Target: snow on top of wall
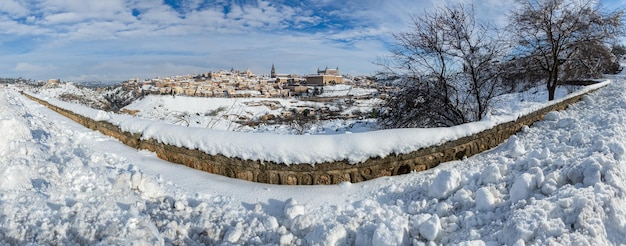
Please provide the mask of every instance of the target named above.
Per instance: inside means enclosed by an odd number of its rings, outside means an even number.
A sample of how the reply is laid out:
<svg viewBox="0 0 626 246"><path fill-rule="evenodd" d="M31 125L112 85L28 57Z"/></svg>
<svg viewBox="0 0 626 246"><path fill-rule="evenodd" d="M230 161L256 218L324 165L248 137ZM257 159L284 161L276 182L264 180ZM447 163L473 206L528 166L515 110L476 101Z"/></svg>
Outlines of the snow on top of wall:
<svg viewBox="0 0 626 246"><path fill-rule="evenodd" d="M38 96L54 105L72 111L80 115L99 121L108 121L118 126L124 131L135 133L143 133L142 138L147 139L151 138L166 144L200 150L212 155L219 154L226 156L256 161L267 161L289 165L305 163L310 164L347 160L353 164L360 163L375 157L384 157L395 154L406 154L426 147L433 146L478 133L502 123L513 121L522 116L570 98L607 85L611 80L583 88L566 96L553 101L524 105L523 109L515 113L500 115L491 115L478 122L473 122L451 127L431 128L394 129L338 135L279 135L267 133L244 133L173 125L162 122L137 118L127 115L121 115L94 109L84 106L65 102L52 98Z"/></svg>

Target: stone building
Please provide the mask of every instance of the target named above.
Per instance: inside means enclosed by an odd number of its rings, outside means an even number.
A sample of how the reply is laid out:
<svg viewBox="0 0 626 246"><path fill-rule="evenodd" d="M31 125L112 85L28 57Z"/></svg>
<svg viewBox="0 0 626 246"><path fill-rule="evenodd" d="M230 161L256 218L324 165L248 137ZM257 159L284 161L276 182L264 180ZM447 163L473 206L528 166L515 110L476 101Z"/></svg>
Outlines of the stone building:
<svg viewBox="0 0 626 246"><path fill-rule="evenodd" d="M332 85L339 84L343 83L343 77L340 75L338 66L336 69L330 69L327 67L323 70L317 70L317 74L315 75L309 75L305 77L306 79L306 84L309 85L321 85L319 86L328 85Z"/></svg>

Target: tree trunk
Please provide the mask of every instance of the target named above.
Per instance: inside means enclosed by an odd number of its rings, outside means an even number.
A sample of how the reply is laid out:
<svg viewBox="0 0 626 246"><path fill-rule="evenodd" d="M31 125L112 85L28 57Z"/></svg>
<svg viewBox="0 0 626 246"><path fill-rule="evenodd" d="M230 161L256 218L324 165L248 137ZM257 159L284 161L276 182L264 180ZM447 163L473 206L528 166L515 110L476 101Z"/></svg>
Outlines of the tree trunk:
<svg viewBox="0 0 626 246"><path fill-rule="evenodd" d="M552 71L549 79L547 85L547 87L549 95L549 101L551 101L555 99L555 92L558 85L558 69L556 69Z"/></svg>
<svg viewBox="0 0 626 246"><path fill-rule="evenodd" d="M550 86L549 84L548 89L549 97L549 101L551 101L555 99L555 92L556 86Z"/></svg>
<svg viewBox="0 0 626 246"><path fill-rule="evenodd" d="M547 82L547 87L549 95L549 101L551 101L555 99L555 92L558 85L558 79L559 67L558 60L555 58L558 56L555 56L554 63L552 70L551 72L550 70L549 78Z"/></svg>

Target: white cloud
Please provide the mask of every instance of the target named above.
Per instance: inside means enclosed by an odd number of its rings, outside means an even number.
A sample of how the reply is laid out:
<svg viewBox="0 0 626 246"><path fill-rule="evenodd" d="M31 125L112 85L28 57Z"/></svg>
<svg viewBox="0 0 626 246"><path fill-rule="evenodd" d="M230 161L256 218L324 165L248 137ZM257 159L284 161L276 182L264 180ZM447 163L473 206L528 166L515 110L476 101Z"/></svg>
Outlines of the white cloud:
<svg viewBox="0 0 626 246"><path fill-rule="evenodd" d="M12 16L21 17L26 16L28 13L28 9L26 8L20 3L13 0L2 0L0 3L0 12L3 12L8 14Z"/></svg>
<svg viewBox="0 0 626 246"><path fill-rule="evenodd" d="M20 23L16 21L0 17L0 30L2 34L10 36L15 36L13 35L21 36L44 35L51 34L50 30L34 25L29 25Z"/></svg>
<svg viewBox="0 0 626 246"><path fill-rule="evenodd" d="M410 14L420 14L442 1L433 0L427 1L401 0L386 1L372 0L338 2L329 0L311 1L307 7L302 3L290 6L274 1L255 0L219 1L232 5L227 15L222 5L206 6L205 0L185 0L182 9L176 10L159 0L48 0L19 2L14 0L0 0L0 12L10 12L14 14L0 15L0 40L7 40L32 39L31 47L20 47L18 54L5 56L0 63L0 70L13 71L15 76L30 76L36 79L58 78L76 80L123 80L132 77L151 77L231 68L250 69L259 74L266 74L273 62L281 72L303 74L314 72L317 67L339 67L345 73L373 73L378 68L371 63L375 58L389 54L385 43L392 39L390 34L408 30ZM505 11L513 0L487 0L474 3L478 14L500 21L506 20ZM0 43L0 49L12 49L8 44ZM133 8L138 11L139 17L133 16ZM468 0L447 0L448 3Z"/></svg>
<svg viewBox="0 0 626 246"><path fill-rule="evenodd" d="M376 28L370 27L359 29L354 29L341 32L332 34L329 36L331 39L351 41L366 38L386 36L391 36L391 31L386 27L378 27Z"/></svg>
<svg viewBox="0 0 626 246"><path fill-rule="evenodd" d="M42 24L54 28L55 25L62 24L64 25L96 20L99 21L120 21L129 22L134 20L124 0L91 1L73 0L47 0L31 6L31 11L39 13L42 17Z"/></svg>
<svg viewBox="0 0 626 246"><path fill-rule="evenodd" d="M375 47L384 52L382 46L371 40L361 40L359 36L376 34L379 29L375 29L338 34L333 38L354 39L353 47L347 49L330 41L325 35L294 33L281 29L293 25L319 22L321 18L311 15L307 10L275 4L265 1L234 7L227 16L220 7L187 11L184 16L158 1L135 1L131 2L113 1L100 5L83 1L61 0L47 0L38 5L30 6L39 17L27 20L28 25L15 22L5 22L8 27L36 30L45 41L29 53L10 58L23 61L11 68L17 73L40 79L55 77L71 80L96 80L99 76L104 80L121 80L136 76L149 77L198 72L234 67L251 69L258 74L266 74L272 62L279 64L281 71L302 74L314 72L316 67L339 66L345 71L370 71L373 66L370 61L376 51L362 51L363 47ZM131 15L132 7L140 11L138 19ZM199 2L189 4L188 8L197 8ZM56 66L47 66L42 64L56 64Z"/></svg>
<svg viewBox="0 0 626 246"><path fill-rule="evenodd" d="M8 60L20 60L25 61L11 69L21 76L37 79L60 78L64 80L82 81L91 80L115 80L119 81L134 77L150 78L158 76L166 76L178 74L197 73L233 67L240 69L250 68L256 74L268 74L272 63L275 63L280 72L303 74L314 73L316 68L328 66L332 67L339 66L342 72L355 74L364 73L373 73L376 68L371 62L375 56L386 52L382 45L372 40L358 41L349 49L329 43L327 39L305 35L275 35L271 33L257 33L252 35L236 34L224 34L216 36L152 37L147 40L131 39L95 40L80 42L60 42L44 46L31 53L7 57ZM42 65L55 63L55 67Z"/></svg>
<svg viewBox="0 0 626 246"><path fill-rule="evenodd" d="M160 25L167 25L176 24L180 23L181 19L177 13L169 7L163 5L153 6L152 5L141 11L141 21L145 23L145 22Z"/></svg>
<svg viewBox="0 0 626 246"><path fill-rule="evenodd" d="M76 40L95 40L112 39L116 38L115 34L120 31L126 30L126 26L124 23L112 21L102 21L98 22L92 22L82 23L75 25L73 30L68 38Z"/></svg>
<svg viewBox="0 0 626 246"><path fill-rule="evenodd" d="M56 69L56 67L51 65L44 65L34 64L26 62L18 62L15 66L14 70L21 72L32 73L38 73L45 72Z"/></svg>
<svg viewBox="0 0 626 246"><path fill-rule="evenodd" d="M63 12L65 13L51 14L46 16L45 18L49 25L50 24L56 24L75 23L81 21L85 18L84 17L72 12Z"/></svg>
<svg viewBox="0 0 626 246"><path fill-rule="evenodd" d="M47 13L72 12L80 14L81 13L88 16L100 16L113 17L112 14L124 12L126 8L126 1L122 0L91 1L77 0L44 0L37 5L42 12Z"/></svg>

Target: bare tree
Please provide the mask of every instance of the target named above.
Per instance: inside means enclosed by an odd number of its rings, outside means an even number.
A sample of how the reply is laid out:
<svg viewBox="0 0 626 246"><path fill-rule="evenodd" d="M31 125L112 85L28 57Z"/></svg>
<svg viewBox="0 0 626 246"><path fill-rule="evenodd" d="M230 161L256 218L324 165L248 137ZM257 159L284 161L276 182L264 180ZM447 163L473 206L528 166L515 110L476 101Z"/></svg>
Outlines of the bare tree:
<svg viewBox="0 0 626 246"><path fill-rule="evenodd" d="M462 65L463 69L459 74L460 81L456 83L457 86L464 85L467 92L468 102L463 106L468 106L474 109L464 109L463 111L472 114L470 119L475 120L481 120L489 108L491 101L496 94L498 88L501 84L499 80L500 71L496 64L501 57L504 47L497 36L497 32L485 24L476 23L473 7L467 12L462 5L454 7L449 7L444 10L448 16L448 23L444 26L448 35L452 37L449 41L450 45L449 54Z"/></svg>
<svg viewBox="0 0 626 246"><path fill-rule="evenodd" d="M592 78L598 78L602 76L602 74L615 73L619 70L619 63L616 56L612 54L610 49L607 45L600 43L595 43L591 42L583 46L582 46L575 50L570 59L564 62L563 67L563 73L560 77L563 81L574 80L582 80Z"/></svg>
<svg viewBox="0 0 626 246"><path fill-rule="evenodd" d="M455 5L436 9L418 16L413 16L413 22L410 31L393 35L398 44L392 51L391 61L380 62L387 74L394 74L401 78L398 83L403 87L391 97L384 106L379 117L379 125L384 128L451 126L482 119L488 111L491 100L496 94L499 85L498 72L494 63L500 57L502 49L495 32L487 26L476 22L473 8L466 9L463 5Z"/></svg>
<svg viewBox="0 0 626 246"><path fill-rule="evenodd" d="M511 29L515 39L519 45L519 52L532 58L533 62L545 73L546 86L549 92L549 100L553 100L556 88L562 78L561 70L564 64L581 52L583 48L590 44L604 43L621 34L622 19L623 11L618 11L607 14L603 14L594 0L518 0L519 7L511 13L512 18ZM577 56L578 59L585 56Z"/></svg>
<svg viewBox="0 0 626 246"><path fill-rule="evenodd" d="M124 90L124 88L120 86L117 86L109 88L107 93L103 95L104 100L103 101L103 105L104 103L103 109L108 111L117 112L121 110L124 107L130 104L136 100L142 97L142 95L139 95L134 92L130 90Z"/></svg>
<svg viewBox="0 0 626 246"><path fill-rule="evenodd" d="M622 44L613 44L611 48L611 53L616 56L617 59L619 60L623 59L626 54L626 46Z"/></svg>

